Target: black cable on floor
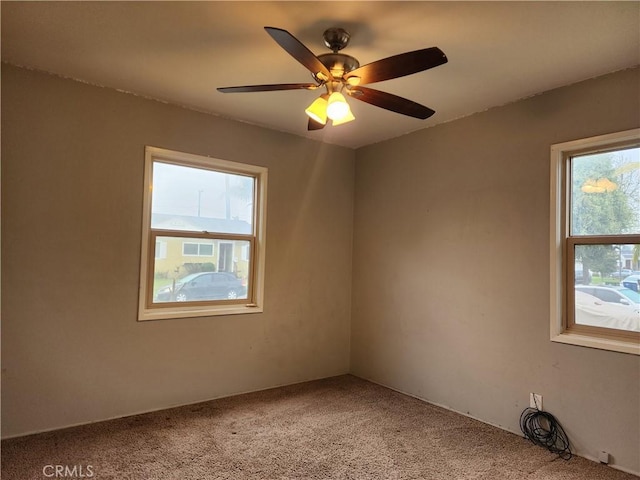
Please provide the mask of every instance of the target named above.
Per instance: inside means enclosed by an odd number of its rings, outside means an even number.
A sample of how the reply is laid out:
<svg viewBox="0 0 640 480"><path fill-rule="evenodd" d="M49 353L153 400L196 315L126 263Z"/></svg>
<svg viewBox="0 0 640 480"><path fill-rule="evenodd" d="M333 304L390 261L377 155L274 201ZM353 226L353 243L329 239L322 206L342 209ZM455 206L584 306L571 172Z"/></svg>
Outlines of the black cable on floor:
<svg viewBox="0 0 640 480"><path fill-rule="evenodd" d="M556 454L561 458L568 460L572 457L569 440L558 420L550 413L533 408L526 408L522 413L520 419L520 427L526 438L537 445L546 448L551 452Z"/></svg>

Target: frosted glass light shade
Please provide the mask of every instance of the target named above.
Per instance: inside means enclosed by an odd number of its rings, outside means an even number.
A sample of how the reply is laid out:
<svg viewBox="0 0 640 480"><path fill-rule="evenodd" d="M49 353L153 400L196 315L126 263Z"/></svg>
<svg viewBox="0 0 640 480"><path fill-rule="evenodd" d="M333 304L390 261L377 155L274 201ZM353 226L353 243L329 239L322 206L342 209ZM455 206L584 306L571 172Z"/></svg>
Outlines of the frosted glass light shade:
<svg viewBox="0 0 640 480"><path fill-rule="evenodd" d="M338 92L333 92L330 96L328 100L327 111L326 110L327 116L335 122L337 120L341 120L346 117L350 114L350 110L349 106L346 101L344 96Z"/></svg>
<svg viewBox="0 0 640 480"><path fill-rule="evenodd" d="M328 95L322 95L316 99L305 111L306 114L315 121L321 124L326 124L327 118L327 106L328 102L327 99Z"/></svg>
<svg viewBox="0 0 640 480"><path fill-rule="evenodd" d="M355 120L355 117L349 109L349 110L346 116L345 116L341 119L332 121L332 126L337 126Z"/></svg>

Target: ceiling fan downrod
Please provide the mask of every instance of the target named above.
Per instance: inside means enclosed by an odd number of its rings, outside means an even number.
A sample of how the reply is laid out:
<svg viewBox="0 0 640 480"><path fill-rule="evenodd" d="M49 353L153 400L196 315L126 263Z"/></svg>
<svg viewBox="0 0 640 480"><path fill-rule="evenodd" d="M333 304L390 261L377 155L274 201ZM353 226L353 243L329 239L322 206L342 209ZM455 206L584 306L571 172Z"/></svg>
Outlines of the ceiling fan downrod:
<svg viewBox="0 0 640 480"><path fill-rule="evenodd" d="M334 79L341 79L346 74L359 67L360 65L357 59L349 55L338 52L347 46L350 39L350 35L346 30L337 27L333 27L326 30L323 34L324 42L327 47L331 49L333 53L321 54L317 56L318 60L329 70ZM319 82L324 83L328 80L321 75L313 74L313 77Z"/></svg>

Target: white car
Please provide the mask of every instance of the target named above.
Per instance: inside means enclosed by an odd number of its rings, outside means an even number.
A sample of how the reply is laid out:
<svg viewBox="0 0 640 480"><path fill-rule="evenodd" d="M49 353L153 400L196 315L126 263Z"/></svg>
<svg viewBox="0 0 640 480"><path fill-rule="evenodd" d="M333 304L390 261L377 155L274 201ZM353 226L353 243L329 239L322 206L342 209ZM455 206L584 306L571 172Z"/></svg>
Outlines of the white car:
<svg viewBox="0 0 640 480"><path fill-rule="evenodd" d="M620 304L605 302L592 295L576 290L575 293L575 323L579 325L588 325L628 331L635 331L640 332L640 311L637 306L631 306Z"/></svg>
<svg viewBox="0 0 640 480"><path fill-rule="evenodd" d="M625 287L617 286L585 285L576 285L575 289L587 294L595 296L605 302L627 305L634 305L640 307L640 293L634 290Z"/></svg>

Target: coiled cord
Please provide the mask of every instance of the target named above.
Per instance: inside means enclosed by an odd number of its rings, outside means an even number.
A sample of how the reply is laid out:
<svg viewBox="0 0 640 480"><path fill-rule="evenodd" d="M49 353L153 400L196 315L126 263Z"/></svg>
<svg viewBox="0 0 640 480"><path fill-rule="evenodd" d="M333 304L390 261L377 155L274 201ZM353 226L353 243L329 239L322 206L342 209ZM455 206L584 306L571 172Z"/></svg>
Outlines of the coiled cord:
<svg viewBox="0 0 640 480"><path fill-rule="evenodd" d="M526 408L522 413L520 417L520 428L526 438L536 445L546 448L551 452L556 454L561 458L568 460L573 456L570 447L569 440L561 425L553 415L547 412L539 410L536 408Z"/></svg>

